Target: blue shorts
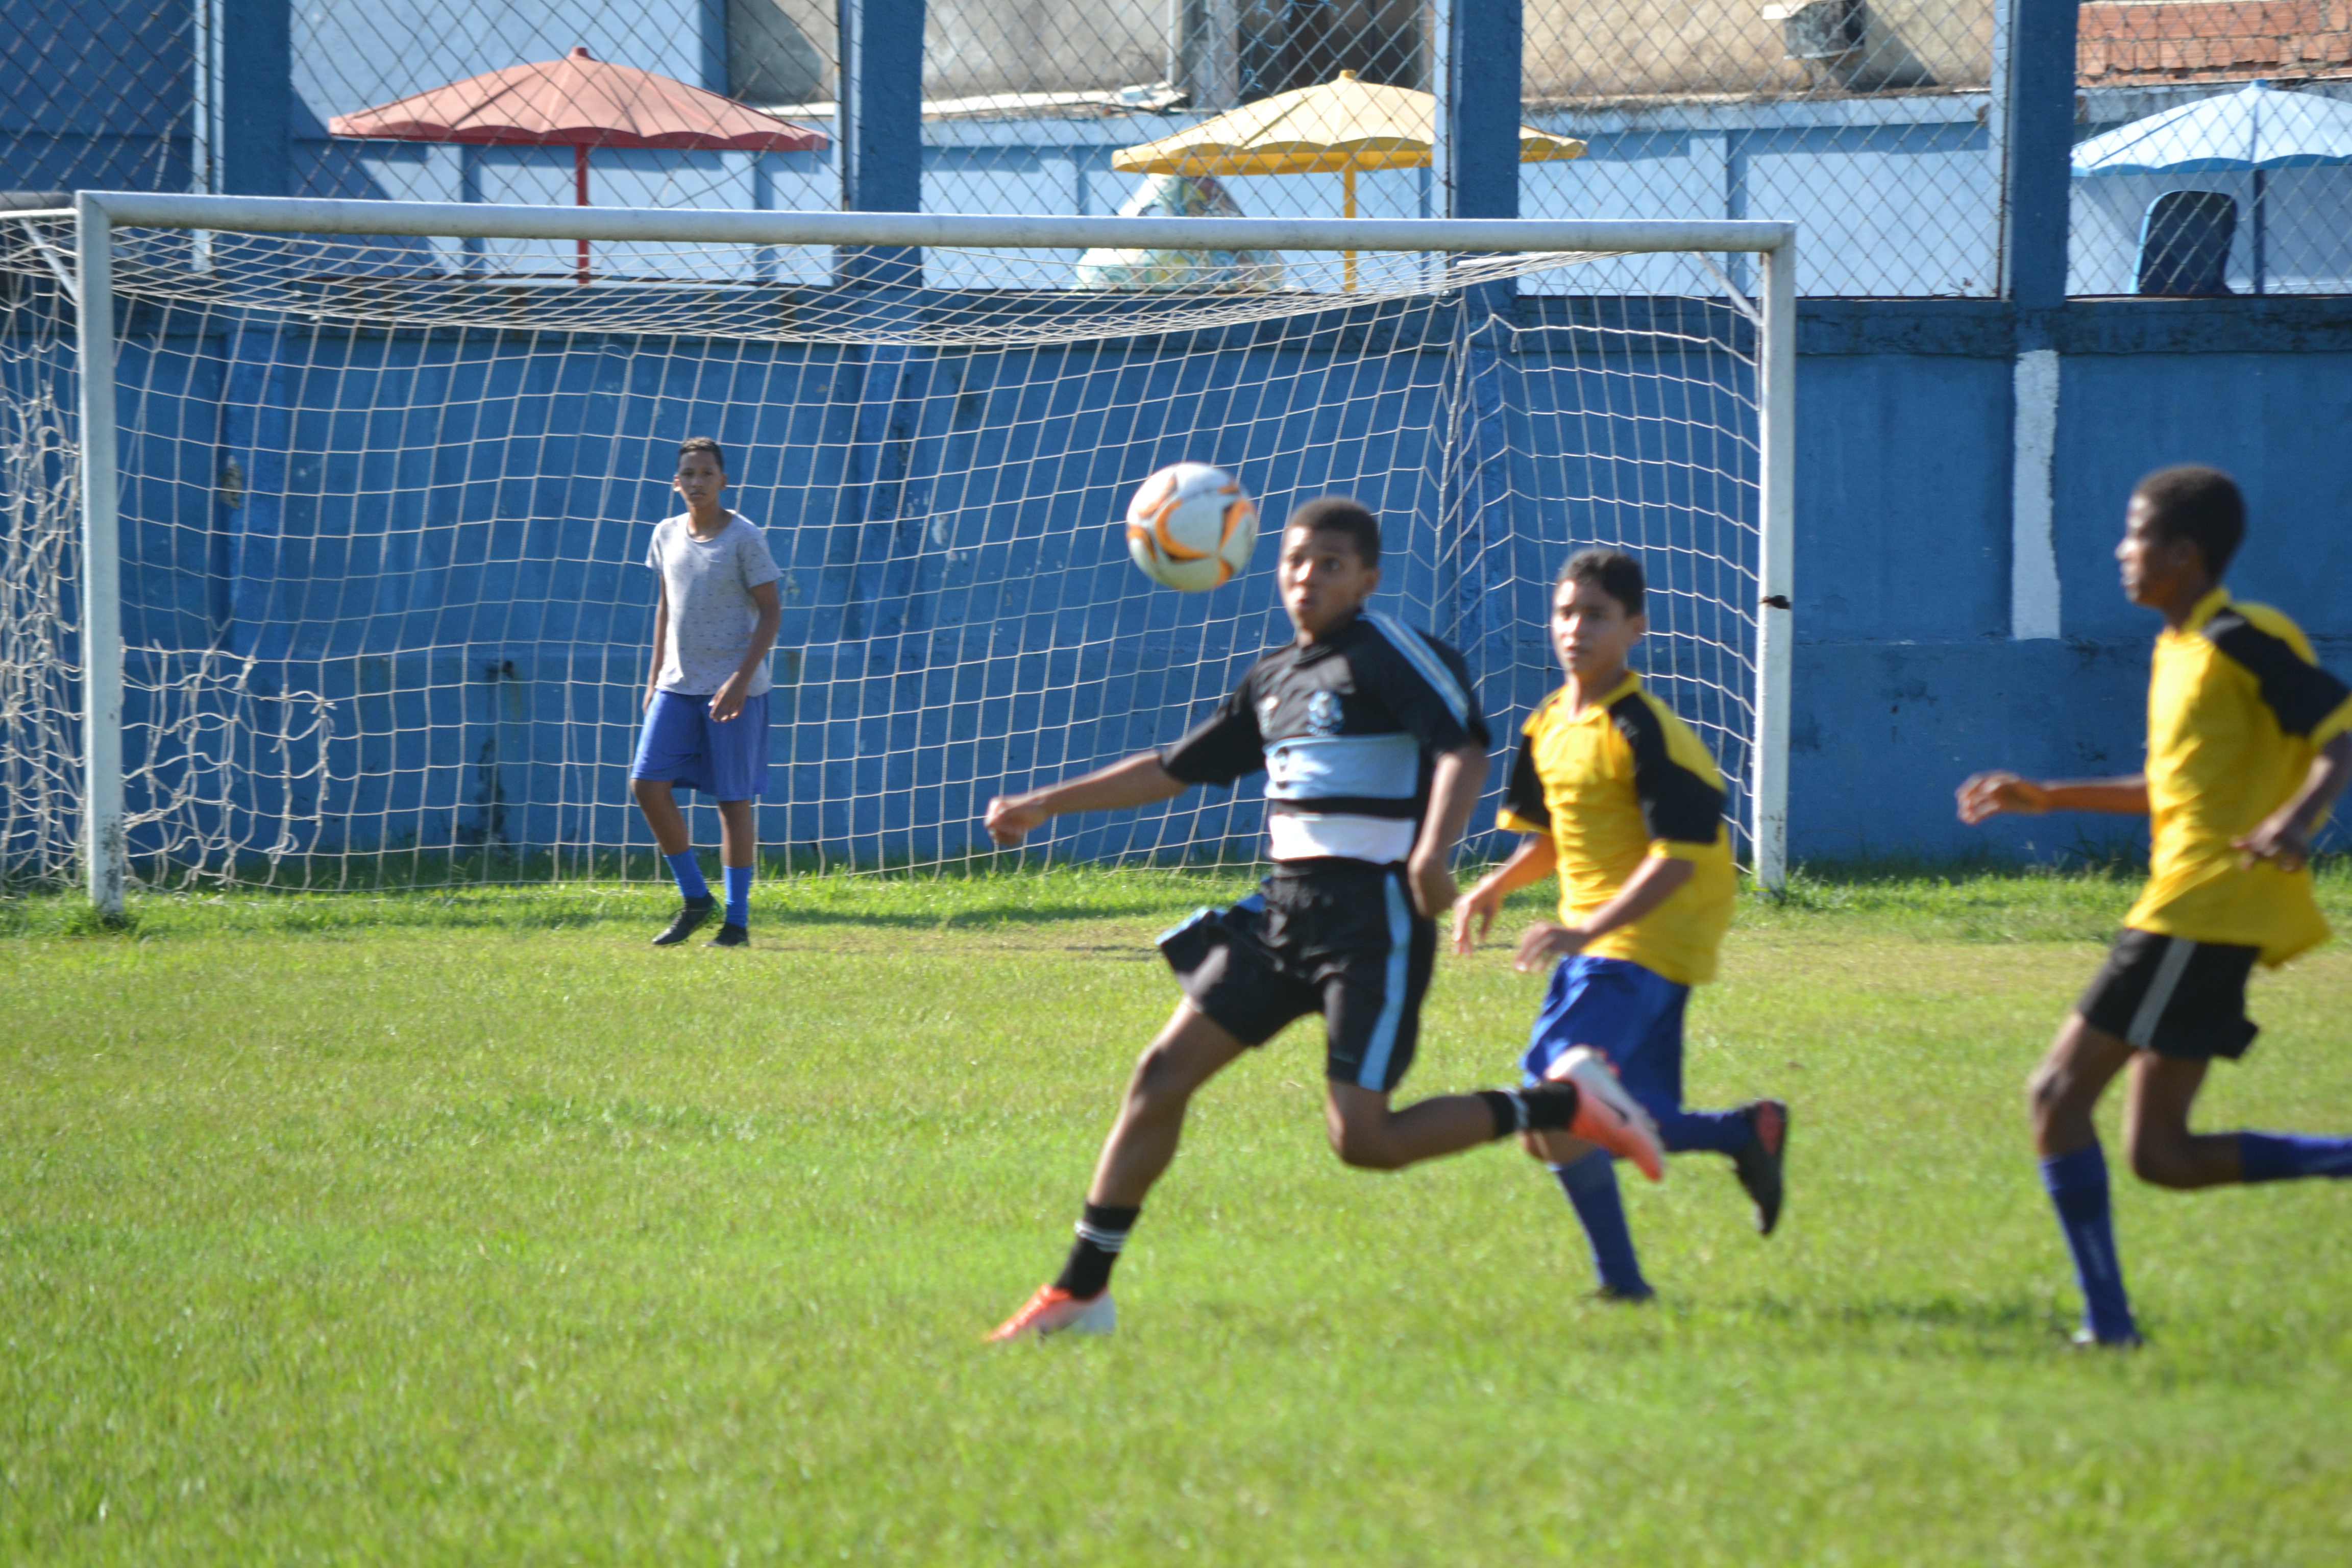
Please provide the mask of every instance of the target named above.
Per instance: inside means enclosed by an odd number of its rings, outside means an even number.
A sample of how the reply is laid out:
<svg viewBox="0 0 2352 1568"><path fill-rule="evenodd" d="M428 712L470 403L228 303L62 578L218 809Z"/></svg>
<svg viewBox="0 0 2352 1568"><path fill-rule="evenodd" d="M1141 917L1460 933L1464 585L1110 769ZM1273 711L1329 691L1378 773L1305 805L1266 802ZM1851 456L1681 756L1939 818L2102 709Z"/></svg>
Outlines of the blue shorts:
<svg viewBox="0 0 2352 1568"><path fill-rule="evenodd" d="M1672 982L1633 961L1578 954L1557 967L1534 1026L1522 1064L1530 1085L1560 1056L1576 1046L1593 1047L1606 1056L1627 1092L1654 1115L1680 1110L1683 1098L1683 1024L1690 987Z"/></svg>
<svg viewBox="0 0 2352 1568"><path fill-rule="evenodd" d="M769 695L747 698L736 717L721 723L709 718L710 697L658 691L647 710L629 777L686 785L720 802L753 799L763 794L768 783L767 740Z"/></svg>

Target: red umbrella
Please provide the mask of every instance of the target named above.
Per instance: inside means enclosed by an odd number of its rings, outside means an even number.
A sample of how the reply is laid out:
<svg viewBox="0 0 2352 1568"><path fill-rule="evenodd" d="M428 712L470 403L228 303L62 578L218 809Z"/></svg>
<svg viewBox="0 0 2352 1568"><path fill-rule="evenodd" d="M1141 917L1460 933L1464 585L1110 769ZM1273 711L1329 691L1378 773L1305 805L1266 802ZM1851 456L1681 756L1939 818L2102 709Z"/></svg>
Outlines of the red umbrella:
<svg viewBox="0 0 2352 1568"><path fill-rule="evenodd" d="M507 145L571 145L574 150L576 203L589 205L589 153L594 147L774 152L814 150L826 146L826 135L659 74L595 60L585 47L576 47L562 59L525 64L477 76L329 121L331 135L350 138ZM579 280L587 282L589 243L578 241Z"/></svg>

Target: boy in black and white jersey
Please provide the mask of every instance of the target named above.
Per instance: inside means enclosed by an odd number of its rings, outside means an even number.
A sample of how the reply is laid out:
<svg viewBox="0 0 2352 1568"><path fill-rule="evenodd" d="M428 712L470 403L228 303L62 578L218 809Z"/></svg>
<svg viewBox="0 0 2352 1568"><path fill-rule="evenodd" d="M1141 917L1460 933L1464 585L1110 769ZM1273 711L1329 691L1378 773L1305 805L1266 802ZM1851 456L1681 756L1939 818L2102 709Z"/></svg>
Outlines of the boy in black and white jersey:
<svg viewBox="0 0 2352 1568"><path fill-rule="evenodd" d="M1283 535L1278 579L1296 638L1263 656L1215 712L1166 751L1144 752L1090 775L990 803L985 824L997 843L1012 846L1056 814L1139 805L1265 769L1271 874L1258 893L1227 910L1202 914L1161 939L1186 996L1136 1068L1121 1113L1102 1151L1066 1268L991 1337L1110 1331L1109 1273L1147 1193L1173 1159L1190 1096L1237 1057L1310 1012L1324 1016L1327 1037L1327 1128L1334 1151L1349 1165L1389 1171L1527 1131L1564 1131L1620 1152L1655 1177L1659 1145L1647 1117L1591 1052L1534 1088L1436 1097L1394 1110L1388 1100L1412 1062L1437 940L1433 921L1456 897L1448 859L1479 794L1490 737L1460 656L1433 639L1362 607L1380 582L1378 519L1353 500L1326 497L1297 510Z"/></svg>

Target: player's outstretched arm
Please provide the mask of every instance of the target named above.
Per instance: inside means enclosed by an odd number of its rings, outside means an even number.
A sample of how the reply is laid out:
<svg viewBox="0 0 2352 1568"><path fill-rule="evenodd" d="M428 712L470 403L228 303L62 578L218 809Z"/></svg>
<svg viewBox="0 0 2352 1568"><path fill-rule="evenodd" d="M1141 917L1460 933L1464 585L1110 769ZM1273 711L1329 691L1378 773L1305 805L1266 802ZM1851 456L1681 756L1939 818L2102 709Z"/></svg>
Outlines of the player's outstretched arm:
<svg viewBox="0 0 2352 1568"><path fill-rule="evenodd" d="M1457 955L1466 956L1474 952L1476 942L1487 934L1507 896L1550 876L1556 868L1556 845L1548 834L1526 834L1510 857L1483 878L1454 908L1453 947Z"/></svg>
<svg viewBox="0 0 2352 1568"><path fill-rule="evenodd" d="M2309 837L2352 778L2352 731L2333 736L2320 750L2296 795L2268 816L2251 832L2231 841L2244 855L2242 864L2250 868L2256 860L2270 860L2285 871L2298 870L2310 860Z"/></svg>
<svg viewBox="0 0 2352 1568"><path fill-rule="evenodd" d="M1142 752L1097 772L1021 795L992 798L982 822L994 843L1008 847L1018 846L1026 835L1057 815L1137 806L1172 798L1191 786L1167 771L1157 752Z"/></svg>
<svg viewBox="0 0 2352 1568"><path fill-rule="evenodd" d="M2055 810L2080 810L2125 815L2147 815L2147 790L2144 774L2092 780L2032 781L2011 772L1998 770L1971 775L1956 791L1958 815L1963 823L1974 826L1998 815L2038 815Z"/></svg>
<svg viewBox="0 0 2352 1568"><path fill-rule="evenodd" d="M1488 765L1484 747L1475 743L1439 753L1433 763L1430 800L1407 872L1416 904L1424 916L1433 920L1453 906L1458 894L1451 868L1451 857L1476 804Z"/></svg>

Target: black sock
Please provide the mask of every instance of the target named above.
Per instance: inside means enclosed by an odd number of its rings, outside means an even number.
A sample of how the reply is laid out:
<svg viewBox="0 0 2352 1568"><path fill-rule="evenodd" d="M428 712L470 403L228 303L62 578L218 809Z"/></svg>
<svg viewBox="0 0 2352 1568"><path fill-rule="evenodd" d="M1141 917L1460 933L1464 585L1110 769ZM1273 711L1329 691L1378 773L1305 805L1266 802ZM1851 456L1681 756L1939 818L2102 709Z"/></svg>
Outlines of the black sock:
<svg viewBox="0 0 2352 1568"><path fill-rule="evenodd" d="M1054 1284L1082 1300L1098 1296L1107 1289L1112 1269L1139 1214L1139 1208L1108 1206L1087 1203L1076 1228L1077 1235L1063 1270Z"/></svg>
<svg viewBox="0 0 2352 1568"><path fill-rule="evenodd" d="M1574 1119L1579 1103L1579 1090L1571 1083L1547 1083L1522 1089L1478 1091L1477 1097L1486 1104L1495 1121L1496 1140L1522 1131L1565 1131Z"/></svg>

